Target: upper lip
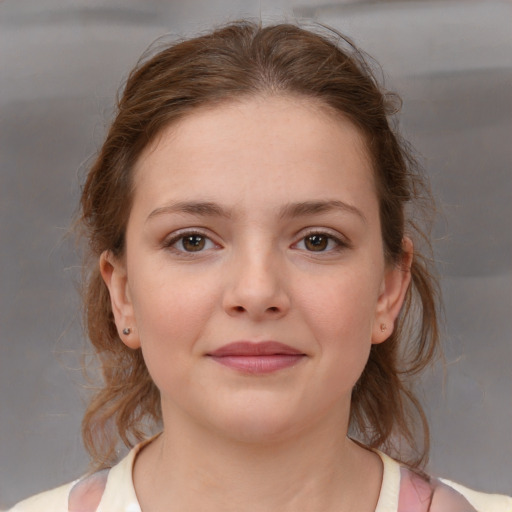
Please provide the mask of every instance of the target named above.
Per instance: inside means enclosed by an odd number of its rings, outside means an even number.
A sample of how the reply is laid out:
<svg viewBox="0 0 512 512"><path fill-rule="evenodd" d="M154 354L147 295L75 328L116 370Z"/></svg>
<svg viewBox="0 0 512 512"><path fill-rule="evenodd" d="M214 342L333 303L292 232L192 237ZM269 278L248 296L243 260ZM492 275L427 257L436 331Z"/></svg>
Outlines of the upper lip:
<svg viewBox="0 0 512 512"><path fill-rule="evenodd" d="M238 356L259 356L282 355L305 355L301 351L282 343L274 341L255 342L245 341L237 341L225 345L207 354L215 357Z"/></svg>

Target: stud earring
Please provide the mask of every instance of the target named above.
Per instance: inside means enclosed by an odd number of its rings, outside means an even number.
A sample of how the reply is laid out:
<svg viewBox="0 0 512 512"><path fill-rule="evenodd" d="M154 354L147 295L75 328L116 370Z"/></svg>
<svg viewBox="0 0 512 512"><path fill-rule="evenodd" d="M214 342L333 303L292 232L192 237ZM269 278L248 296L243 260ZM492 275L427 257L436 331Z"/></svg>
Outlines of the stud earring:
<svg viewBox="0 0 512 512"><path fill-rule="evenodd" d="M386 324L382 323L380 326L380 328L381 332L385 332L387 329L387 328Z"/></svg>
<svg viewBox="0 0 512 512"><path fill-rule="evenodd" d="M131 332L131 328L127 327L125 327L122 332L124 336L125 335L129 335Z"/></svg>

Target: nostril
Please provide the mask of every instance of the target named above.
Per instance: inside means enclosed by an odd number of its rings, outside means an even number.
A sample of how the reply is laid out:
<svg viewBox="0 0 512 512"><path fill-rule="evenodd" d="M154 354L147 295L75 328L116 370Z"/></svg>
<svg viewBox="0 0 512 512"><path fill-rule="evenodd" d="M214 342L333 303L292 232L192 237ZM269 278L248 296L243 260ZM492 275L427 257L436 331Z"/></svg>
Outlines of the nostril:
<svg viewBox="0 0 512 512"><path fill-rule="evenodd" d="M242 312L245 311L244 307L240 306L236 306L234 309L238 312Z"/></svg>
<svg viewBox="0 0 512 512"><path fill-rule="evenodd" d="M269 306L268 311L274 312L278 312L278 307L272 306L274 307L270 307Z"/></svg>

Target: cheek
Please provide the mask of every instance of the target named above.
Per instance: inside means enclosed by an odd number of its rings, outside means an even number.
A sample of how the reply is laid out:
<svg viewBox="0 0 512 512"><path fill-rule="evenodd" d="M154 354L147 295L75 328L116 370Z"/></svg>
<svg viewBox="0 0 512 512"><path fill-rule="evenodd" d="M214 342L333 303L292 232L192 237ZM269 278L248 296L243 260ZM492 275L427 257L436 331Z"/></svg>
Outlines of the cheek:
<svg viewBox="0 0 512 512"><path fill-rule="evenodd" d="M305 320L315 339L319 351L327 369L324 375L325 385L334 389L351 389L359 378L367 362L371 347L372 329L378 294L374 280L355 272L350 274L339 275L336 279L331 279L322 286L315 286L310 294L304 293L303 309Z"/></svg>
<svg viewBox="0 0 512 512"><path fill-rule="evenodd" d="M197 280L187 277L186 273L178 273L169 268L161 267L152 272L138 273L131 286L135 319L140 338L141 346L146 363L154 379L158 380L158 373L169 371L169 365L187 365L187 359L204 329L218 301L212 300L215 288L215 283L203 281L199 287Z"/></svg>
<svg viewBox="0 0 512 512"><path fill-rule="evenodd" d="M376 309L378 294L377 285L366 275L356 272L350 273L341 273L337 276L332 276L324 283L317 283L304 289L302 293L304 309L307 313L308 321L319 335L319 342L323 339L331 339L336 335L348 341L353 340L356 344L364 340L370 342L374 317Z"/></svg>

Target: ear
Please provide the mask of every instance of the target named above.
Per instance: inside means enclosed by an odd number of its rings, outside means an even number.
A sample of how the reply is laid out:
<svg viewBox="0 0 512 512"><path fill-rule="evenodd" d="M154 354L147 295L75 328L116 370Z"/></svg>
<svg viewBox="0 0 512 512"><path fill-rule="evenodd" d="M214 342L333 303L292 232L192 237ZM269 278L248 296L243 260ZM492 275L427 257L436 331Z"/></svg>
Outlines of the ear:
<svg viewBox="0 0 512 512"><path fill-rule="evenodd" d="M140 347L140 341L136 325L134 311L130 295L126 266L124 262L119 259L114 257L110 251L104 251L100 257L100 271L103 279L109 291L112 309L119 337L129 348L136 349Z"/></svg>
<svg viewBox="0 0 512 512"><path fill-rule="evenodd" d="M408 237L404 237L402 244L403 246L403 256L401 261L393 265L388 266L385 272L380 295L378 299L372 333L372 343L376 344L384 342L392 333L394 329L394 325L404 301L411 279L411 268L413 257L413 243Z"/></svg>

